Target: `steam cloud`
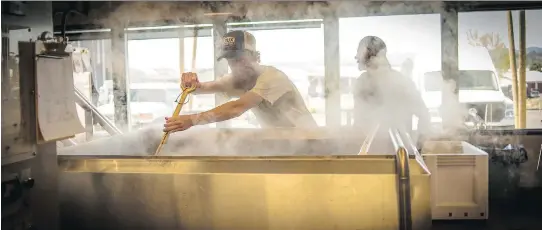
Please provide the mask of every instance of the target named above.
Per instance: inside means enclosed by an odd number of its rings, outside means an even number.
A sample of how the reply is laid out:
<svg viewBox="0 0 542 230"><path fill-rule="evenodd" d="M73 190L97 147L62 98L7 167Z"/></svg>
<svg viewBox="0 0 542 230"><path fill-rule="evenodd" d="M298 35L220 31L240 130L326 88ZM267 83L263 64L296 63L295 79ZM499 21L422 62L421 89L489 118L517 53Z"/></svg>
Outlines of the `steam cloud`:
<svg viewBox="0 0 542 230"><path fill-rule="evenodd" d="M365 136L366 131L344 131L320 128L319 133L327 137L330 142L313 141L318 138L308 137L310 132L298 133L293 140L284 139L273 143L264 141L261 136L255 136L256 131L247 131L231 132L227 130L211 130L194 127L189 130L171 135L168 143L161 152L165 155L276 155L310 154L304 150L316 151L319 155L334 154L356 154ZM307 3L297 3L306 6L301 11L299 7L288 7L287 3L247 3L240 7L232 5L225 5L218 11L227 12L240 12L245 14L247 20L261 21L265 19L274 20L289 14L292 19L305 18L322 18L328 10L333 9L354 14L381 15L399 13L439 13L444 12L442 3L436 2L385 2L378 5L366 3L360 3L357 9L352 9L350 4L345 4L340 1L330 1L326 7L324 3L311 4ZM201 22L209 22L209 17L203 15L209 11L199 8L186 7L187 3L179 4L175 2L161 3L157 4L153 2L125 2L95 23L103 25L108 28L115 28L133 22L155 21L159 18L191 24ZM133 132L103 140L99 140L73 147L64 148L60 150L60 154L109 155L148 155L153 153L163 133L161 125L153 125ZM467 112L459 105L453 105L446 108L443 112L452 117L461 117ZM451 95L455 86L455 82L447 82L447 87L443 87L443 98L447 95ZM124 56L113 49L113 58L122 59L119 63L124 61ZM395 111L383 111L382 117L390 116ZM403 101L397 101L397 107L406 106ZM354 147L349 146L347 139L355 142ZM454 131L450 131L445 136L454 136ZM345 138L348 133L358 137ZM457 36L457 30L448 33ZM323 153L322 149L326 149L327 153ZM144 26L154 26L148 24Z"/></svg>

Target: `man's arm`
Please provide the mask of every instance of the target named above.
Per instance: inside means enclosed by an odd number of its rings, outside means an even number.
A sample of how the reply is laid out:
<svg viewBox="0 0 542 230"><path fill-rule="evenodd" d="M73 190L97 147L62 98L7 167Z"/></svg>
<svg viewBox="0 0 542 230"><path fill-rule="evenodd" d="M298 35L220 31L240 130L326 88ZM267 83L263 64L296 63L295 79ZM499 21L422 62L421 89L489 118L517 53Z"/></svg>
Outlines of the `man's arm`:
<svg viewBox="0 0 542 230"><path fill-rule="evenodd" d="M194 94L209 94L216 93L225 92L231 89L232 88L231 81L231 77L230 75L226 75L214 81L205 82L201 82L193 93Z"/></svg>
<svg viewBox="0 0 542 230"><path fill-rule="evenodd" d="M431 120L429 110L425 104L421 94L417 89L416 85L414 83L411 79L406 79L408 80L407 87L405 87L405 90L408 90L409 95L412 101L412 113L418 117L418 131L419 135L431 135Z"/></svg>
<svg viewBox="0 0 542 230"><path fill-rule="evenodd" d="M276 75L281 73L272 72L270 73L262 74L258 79L254 87L248 92L244 94L237 100L228 102L209 111L199 114L193 115L193 124L206 124L214 122L219 122L231 119L239 116L248 110L263 102L263 99L273 105L279 98L291 91L290 83L288 84L287 76L283 75ZM220 87L228 87L231 83L230 76L226 76L217 81L223 81L225 84L220 83Z"/></svg>
<svg viewBox="0 0 542 230"><path fill-rule="evenodd" d="M225 88L223 82L219 81L211 81L209 82L204 82L200 83L200 84L193 93L194 94L210 94L214 93L223 92L225 91Z"/></svg>
<svg viewBox="0 0 542 230"><path fill-rule="evenodd" d="M263 98L257 94L252 92L247 92L238 99L236 100L225 103L211 110L202 113L190 115L194 125L203 125L216 122L219 122L235 118L243 114L243 113L256 106L263 101Z"/></svg>

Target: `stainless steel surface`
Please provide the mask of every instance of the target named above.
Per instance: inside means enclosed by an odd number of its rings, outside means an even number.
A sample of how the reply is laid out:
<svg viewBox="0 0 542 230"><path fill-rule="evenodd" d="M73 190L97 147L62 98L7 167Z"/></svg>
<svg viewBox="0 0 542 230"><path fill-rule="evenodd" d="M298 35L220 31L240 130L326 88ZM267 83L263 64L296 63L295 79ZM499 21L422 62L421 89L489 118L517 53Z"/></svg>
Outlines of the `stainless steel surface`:
<svg viewBox="0 0 542 230"><path fill-rule="evenodd" d="M2 166L20 162L26 161L31 159L35 157L36 153L34 152L25 152L27 153L22 153L14 154L3 157L2 156L1 163Z"/></svg>
<svg viewBox="0 0 542 230"><path fill-rule="evenodd" d="M36 152L35 137L36 130L35 113L35 98L33 92L35 88L34 67L34 58L35 51L33 43L21 43L17 50L21 51L18 55L18 64L13 57L8 58L8 66L2 66L10 69L2 70L10 80L6 82L2 81L2 135L1 139L2 147L2 165L5 159L18 160L26 160L26 158L15 156L20 154L25 155L29 153ZM2 49L9 48L10 53L12 50L4 40ZM8 43L12 43L11 39Z"/></svg>
<svg viewBox="0 0 542 230"><path fill-rule="evenodd" d="M390 129L388 130L391 141L394 146L396 150L395 164L396 170L398 191L397 189L398 196L399 220L399 230L410 230L413 228L412 223L411 200L410 193L411 193L410 186L410 169L408 161L409 155L405 147L405 144L402 138L401 132L397 129Z"/></svg>
<svg viewBox="0 0 542 230"><path fill-rule="evenodd" d="M410 154L413 154L420 165L420 167L424 168L424 170L429 171L430 171L427 166L423 159L419 150L415 143L408 132L402 132L400 134L404 141L407 143L406 148Z"/></svg>
<svg viewBox="0 0 542 230"><path fill-rule="evenodd" d="M376 156L366 155L361 156L293 157L156 157L104 157L100 159L81 156L59 156L59 165L61 172L60 187L62 227L66 228L76 226L80 229L133 229L137 227L143 229L287 229L385 229L396 230L398 226L397 186L395 172L394 156ZM423 170L414 159L410 159L411 170L412 208L414 229L429 229L431 225L429 173Z"/></svg>
<svg viewBox="0 0 542 230"><path fill-rule="evenodd" d="M404 147L400 147L397 151L397 155L395 159L397 179L398 189L399 202L398 206L399 210L399 230L412 230L413 226L412 225L411 199L410 194L411 193L410 186L410 169L408 161L408 153Z"/></svg>
<svg viewBox="0 0 542 230"><path fill-rule="evenodd" d="M388 131L391 142L393 145L395 150L398 151L399 149L400 148L405 146L401 137L398 130L396 129L389 129Z"/></svg>
<svg viewBox="0 0 542 230"><path fill-rule="evenodd" d="M38 129L36 105L37 102L35 93L38 86L36 83L35 60L35 55L41 50L39 45L34 42L19 42L18 50L20 59L19 66L20 71L21 109L21 122L20 126L21 130L22 143L34 147L31 152L34 157L25 164L30 170L30 177L34 179L35 183L29 193L29 200L26 206L30 211L31 215L31 225L39 229L58 229L58 202L57 198L58 192L58 167L56 163L57 159L56 144L57 143L53 142L37 145ZM49 2L49 8L51 7Z"/></svg>
<svg viewBox="0 0 542 230"><path fill-rule="evenodd" d="M94 117L101 126L111 135L121 134L122 133L116 126L97 110L97 109L91 102L87 100L83 94L76 88L74 86L74 89L76 97L76 103L82 107L84 109L88 111L91 111Z"/></svg>
<svg viewBox="0 0 542 230"><path fill-rule="evenodd" d="M64 139L66 140L62 140L67 143L71 146L73 146L77 145L77 141L76 143L73 139Z"/></svg>
<svg viewBox="0 0 542 230"><path fill-rule="evenodd" d="M59 229L59 186L59 172L58 167L55 163L57 160L57 147L55 142L38 145L36 158L32 162L31 170L32 178L36 181L30 195L31 208L33 221L33 225L38 229L46 229L54 230Z"/></svg>
<svg viewBox="0 0 542 230"><path fill-rule="evenodd" d="M73 139L63 139L65 140L61 140L57 142L57 146L60 148L70 146L75 146L77 145L77 141L76 143Z"/></svg>

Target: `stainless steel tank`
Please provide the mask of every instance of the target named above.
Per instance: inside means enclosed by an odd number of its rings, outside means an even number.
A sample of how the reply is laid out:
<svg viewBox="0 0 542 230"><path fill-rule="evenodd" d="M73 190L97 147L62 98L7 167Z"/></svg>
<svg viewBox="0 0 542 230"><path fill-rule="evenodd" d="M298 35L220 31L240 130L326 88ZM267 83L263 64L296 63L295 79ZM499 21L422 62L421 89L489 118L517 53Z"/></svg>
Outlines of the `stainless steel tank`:
<svg viewBox="0 0 542 230"><path fill-rule="evenodd" d="M311 229L363 229L396 230L399 226L398 183L395 155L357 155L361 143L355 130L344 129L335 131L327 129L305 131L284 129L274 130L211 130L186 132L170 137L169 143L162 153L168 154L154 157L148 155L155 150L144 143L160 140L160 132L143 130L138 134L131 134L60 151L59 162L60 171L61 223L64 229L233 229L237 230L246 229ZM410 203L412 215L412 229L429 229L431 225L430 190L430 173L412 157L407 161L410 168ZM116 151L123 155L111 156Z"/></svg>
<svg viewBox="0 0 542 230"><path fill-rule="evenodd" d="M92 229L230 229L312 229L365 229L398 230L398 199L394 157L382 155L376 156L366 155L362 156L292 157L161 157L154 159L143 157L103 157L61 156L59 160L61 201L61 223L63 228ZM430 229L431 222L429 173L419 166L416 160L410 159L412 214L413 229Z"/></svg>

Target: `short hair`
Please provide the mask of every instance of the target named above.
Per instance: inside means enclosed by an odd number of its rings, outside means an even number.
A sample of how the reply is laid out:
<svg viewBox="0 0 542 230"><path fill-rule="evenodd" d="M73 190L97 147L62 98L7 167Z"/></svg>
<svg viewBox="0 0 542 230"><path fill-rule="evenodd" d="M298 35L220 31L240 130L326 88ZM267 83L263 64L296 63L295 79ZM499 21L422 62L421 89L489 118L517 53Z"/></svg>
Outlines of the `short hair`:
<svg viewBox="0 0 542 230"><path fill-rule="evenodd" d="M366 56L365 54L366 60L367 60L378 55L381 51L386 51L386 45L384 41L380 38L376 36L367 36L363 38L362 38L358 46L362 46L366 48Z"/></svg>

